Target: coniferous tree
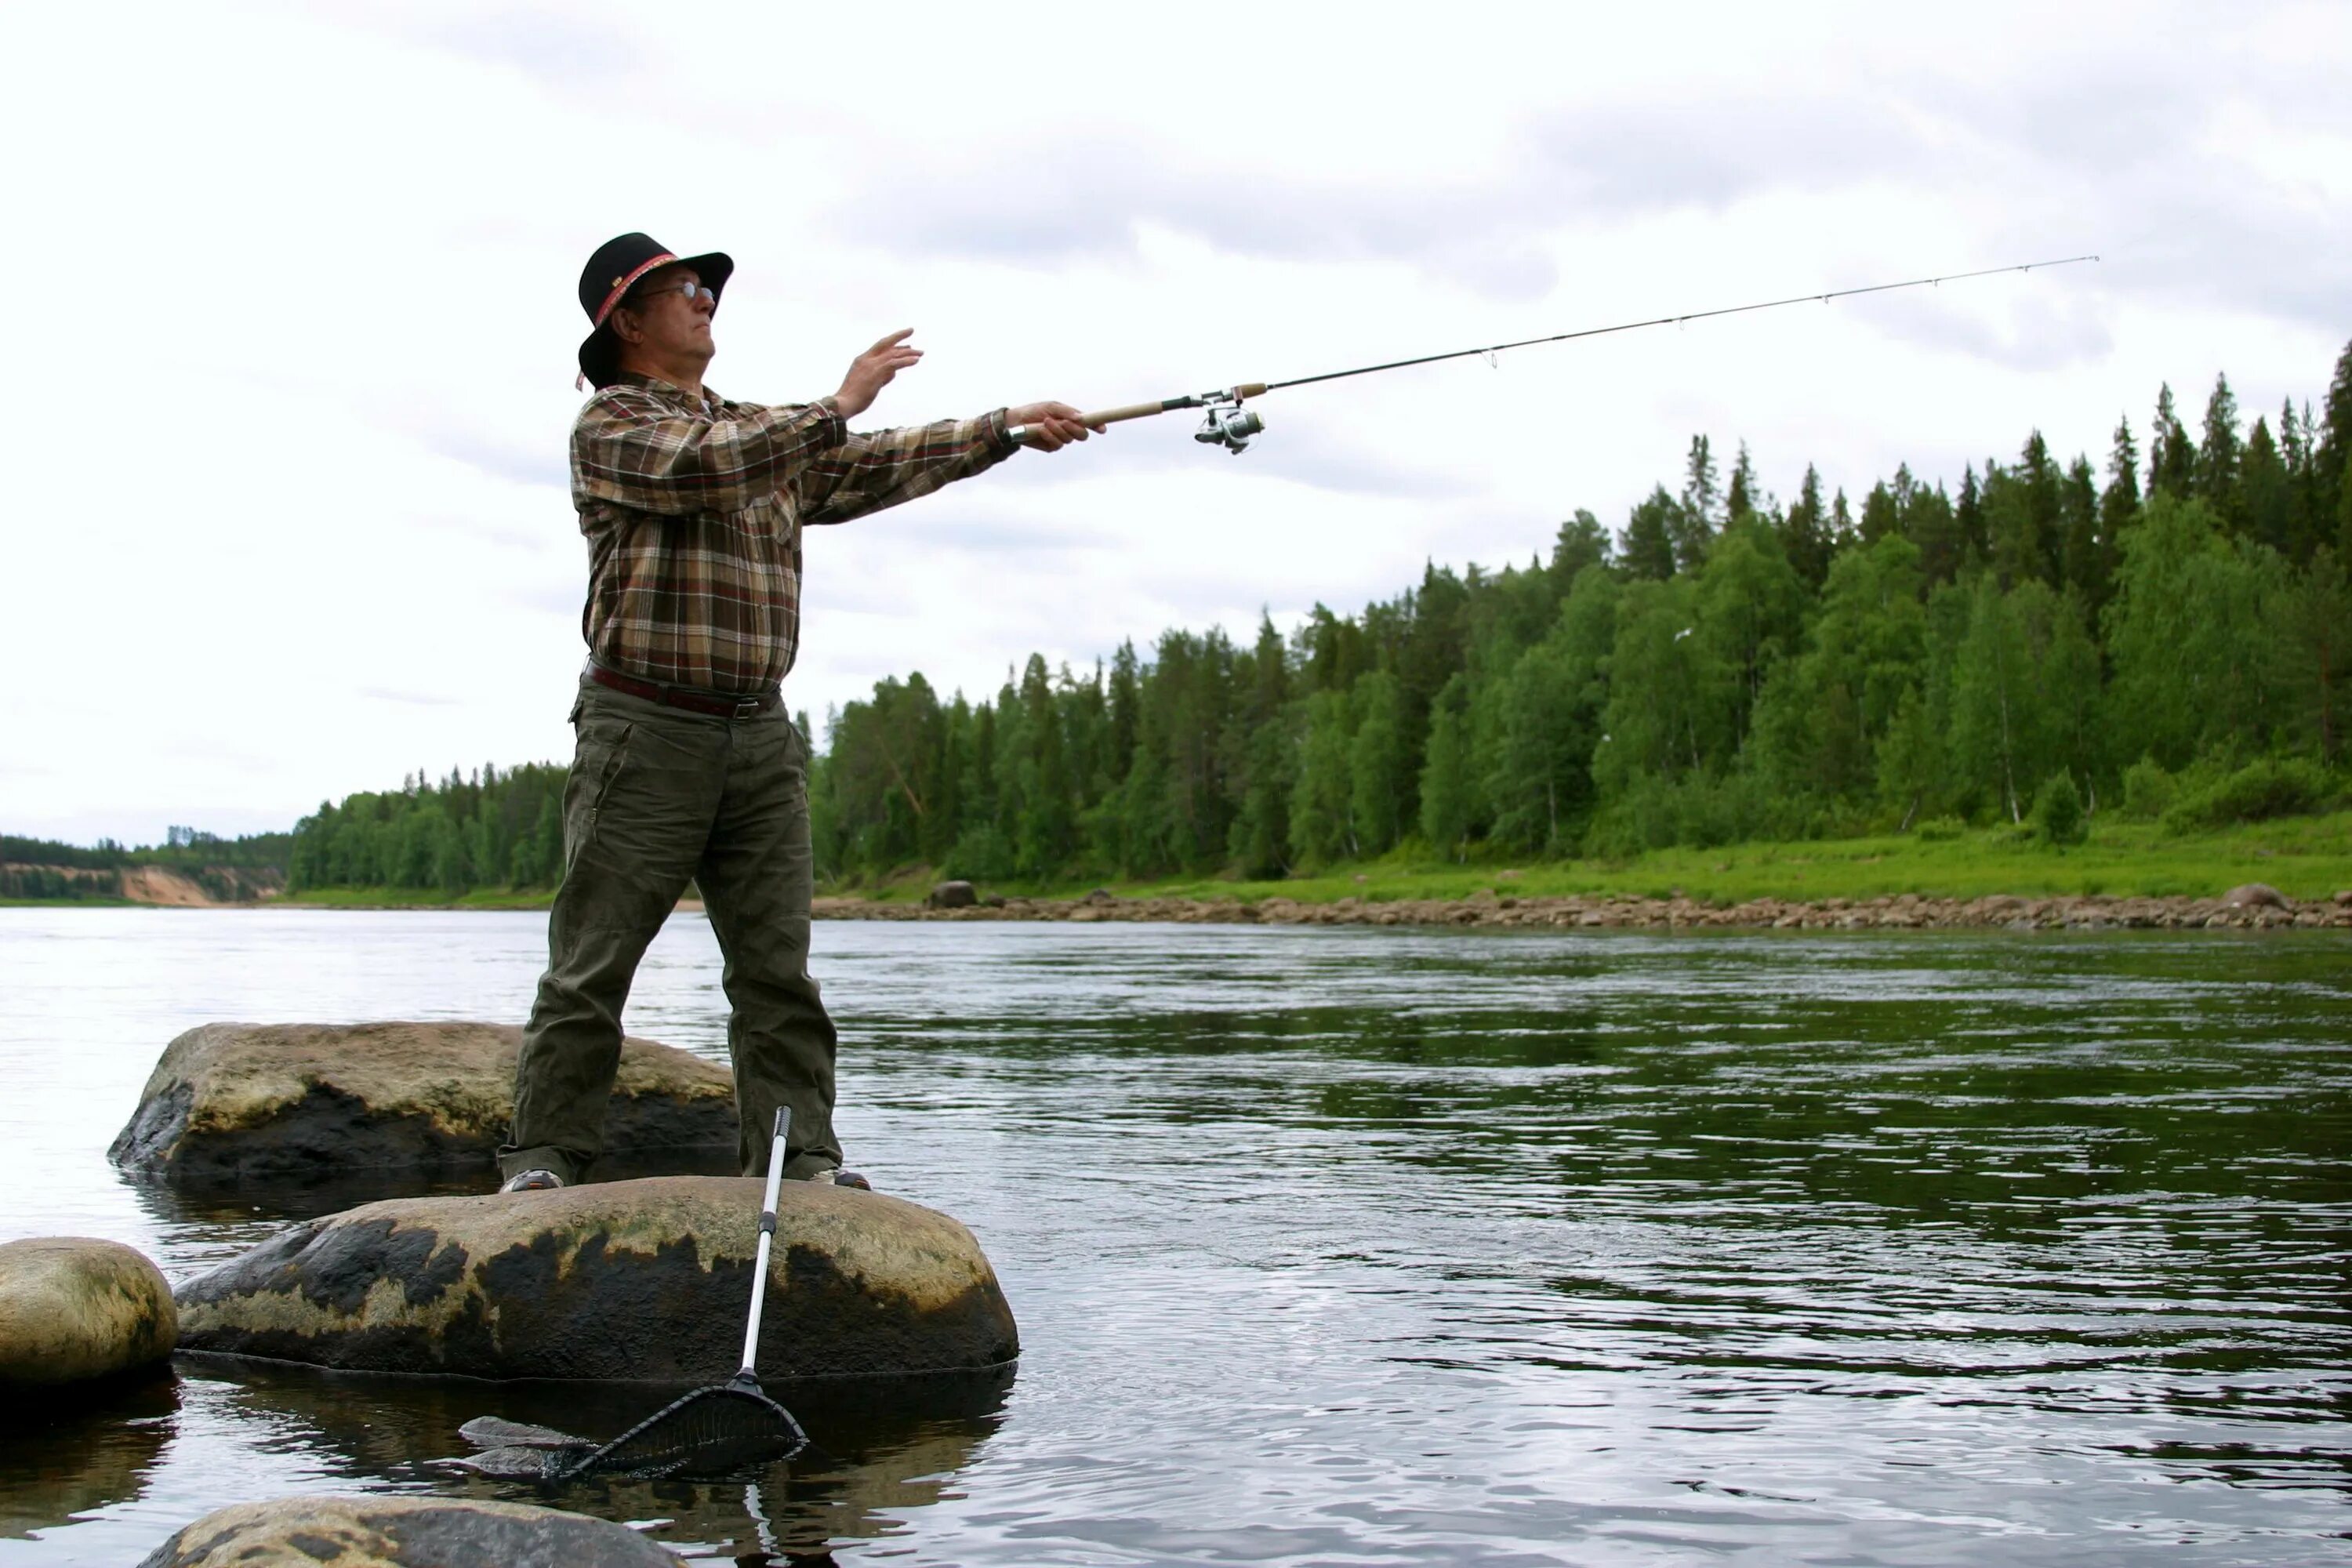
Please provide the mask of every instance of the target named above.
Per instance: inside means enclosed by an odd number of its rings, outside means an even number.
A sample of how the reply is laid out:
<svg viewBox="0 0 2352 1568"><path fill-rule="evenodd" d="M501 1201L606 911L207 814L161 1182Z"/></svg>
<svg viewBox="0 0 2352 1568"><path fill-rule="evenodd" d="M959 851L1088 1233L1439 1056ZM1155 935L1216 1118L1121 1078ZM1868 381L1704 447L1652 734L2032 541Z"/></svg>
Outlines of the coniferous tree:
<svg viewBox="0 0 2352 1568"><path fill-rule="evenodd" d="M2151 497L2162 491L2185 500L2196 493L2194 447L2176 412L2174 399L2168 383L2162 384L2151 428L2147 493Z"/></svg>
<svg viewBox="0 0 2352 1568"><path fill-rule="evenodd" d="M2110 547L2100 528L2100 500L2095 475L2087 458L2078 455L2066 470L2059 489L2060 586L2074 595L2095 613L2107 599L2113 563Z"/></svg>
<svg viewBox="0 0 2352 1568"><path fill-rule="evenodd" d="M1675 542L1677 505L1661 486L1631 510L1620 554L1628 571L1636 577L1663 581L1674 575L1677 566Z"/></svg>
<svg viewBox="0 0 2352 1568"><path fill-rule="evenodd" d="M2313 450L2314 507L2322 537L2333 531L2339 559L2352 561L2352 342L2348 342L2336 364L2322 410Z"/></svg>
<svg viewBox="0 0 2352 1568"><path fill-rule="evenodd" d="M1971 463L1964 467L1962 482L1955 502L1955 518L1964 563L1971 561L1980 563L1988 559L1990 549L1980 487Z"/></svg>
<svg viewBox="0 0 2352 1568"><path fill-rule="evenodd" d="M2137 520L2141 500L2137 475L2138 454L2126 416L2120 418L2112 439L2105 487L2100 500L2100 531L2112 577L2112 565L2126 533Z"/></svg>
<svg viewBox="0 0 2352 1568"><path fill-rule="evenodd" d="M1737 455L1725 500L1725 519L1727 522L1738 521L1762 510L1763 506L1748 446L1743 438L1738 444Z"/></svg>
<svg viewBox="0 0 2352 1568"><path fill-rule="evenodd" d="M1681 494L1675 510L1667 516L1676 570L1693 571L1703 561L1721 521L1718 469L1707 437L1702 434L1692 437Z"/></svg>
<svg viewBox="0 0 2352 1568"><path fill-rule="evenodd" d="M2242 456L2235 400L2224 374L2218 375L2205 412L2202 437L2193 459L2194 493L2202 498L2223 522L2225 531L2233 534L2244 531L2245 521L2238 492Z"/></svg>
<svg viewBox="0 0 2352 1568"><path fill-rule="evenodd" d="M2240 531L2249 538L2291 559L2294 549L2292 481L2287 464L2272 437L2265 418L2258 416L2247 437L2241 456L2233 501Z"/></svg>
<svg viewBox="0 0 2352 1568"><path fill-rule="evenodd" d="M1830 523L1823 503L1820 476L1815 467L1808 463L1796 502L1792 503L1780 523L1783 554L1809 589L1818 592L1828 574L1832 547Z"/></svg>

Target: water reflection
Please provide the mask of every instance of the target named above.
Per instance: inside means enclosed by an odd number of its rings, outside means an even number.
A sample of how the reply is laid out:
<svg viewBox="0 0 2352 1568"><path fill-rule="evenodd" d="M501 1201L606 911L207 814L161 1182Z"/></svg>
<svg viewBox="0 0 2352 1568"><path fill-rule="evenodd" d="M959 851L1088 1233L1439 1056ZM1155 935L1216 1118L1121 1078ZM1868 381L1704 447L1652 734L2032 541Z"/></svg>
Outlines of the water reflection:
<svg viewBox="0 0 2352 1568"><path fill-rule="evenodd" d="M140 1498L173 1431L180 1401L177 1382L168 1372L154 1372L109 1384L50 1393L11 1392L0 1408L0 1540L21 1539L66 1523L77 1515Z"/></svg>
<svg viewBox="0 0 2352 1568"><path fill-rule="evenodd" d="M467 1475L445 1462L472 1450L457 1429L476 1416L492 1415L602 1439L614 1436L685 1390L656 1384L486 1384L468 1380L367 1376L205 1356L183 1356L182 1364L216 1394L212 1419L301 1458L305 1468L324 1481L365 1481L374 1489L417 1489L550 1505L626 1522L664 1521L649 1532L682 1554L748 1560L819 1558L833 1544L879 1538L903 1530L905 1516L945 1497L998 1426L1014 1374L1010 1367L966 1376L859 1383L841 1380L772 1381L768 1390L790 1406L811 1434L811 1445L795 1458L726 1481L590 1481L557 1489Z"/></svg>

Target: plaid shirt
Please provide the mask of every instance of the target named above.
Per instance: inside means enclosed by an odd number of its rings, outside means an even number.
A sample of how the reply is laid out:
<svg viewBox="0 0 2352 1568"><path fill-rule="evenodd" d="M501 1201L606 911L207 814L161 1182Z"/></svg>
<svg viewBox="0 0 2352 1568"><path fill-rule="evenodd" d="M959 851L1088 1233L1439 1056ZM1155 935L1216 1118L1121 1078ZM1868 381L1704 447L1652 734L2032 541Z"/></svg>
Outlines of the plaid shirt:
<svg viewBox="0 0 2352 1568"><path fill-rule="evenodd" d="M793 666L798 650L803 526L838 522L908 500L992 467L1015 449L1003 409L971 419L868 434L849 433L832 401L766 406L692 395L662 381L632 374L592 397L575 423L571 447L571 488L592 562L583 630L595 662L642 679L731 695L772 689Z"/></svg>

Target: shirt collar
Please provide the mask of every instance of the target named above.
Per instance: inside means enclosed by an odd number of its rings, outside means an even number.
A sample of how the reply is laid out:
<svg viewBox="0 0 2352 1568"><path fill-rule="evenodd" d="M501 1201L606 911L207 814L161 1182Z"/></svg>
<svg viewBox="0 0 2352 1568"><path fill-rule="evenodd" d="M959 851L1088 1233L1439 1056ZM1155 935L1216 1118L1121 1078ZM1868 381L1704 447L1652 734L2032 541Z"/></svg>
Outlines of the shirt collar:
<svg viewBox="0 0 2352 1568"><path fill-rule="evenodd" d="M719 407L723 400L706 384L698 395L690 393L680 387L663 379L635 372L623 371L618 374L617 383L653 392L689 405L698 405L712 409Z"/></svg>

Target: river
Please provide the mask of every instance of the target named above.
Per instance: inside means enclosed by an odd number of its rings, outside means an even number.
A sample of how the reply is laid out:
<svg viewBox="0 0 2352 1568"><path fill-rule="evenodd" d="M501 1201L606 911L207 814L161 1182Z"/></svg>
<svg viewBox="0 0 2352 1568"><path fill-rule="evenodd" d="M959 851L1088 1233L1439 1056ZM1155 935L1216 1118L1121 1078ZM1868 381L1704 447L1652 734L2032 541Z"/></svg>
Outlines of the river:
<svg viewBox="0 0 2352 1568"><path fill-rule="evenodd" d="M1024 1355L1007 1386L890 1401L793 1398L816 1441L804 1458L739 1484L609 1487L567 1504L638 1523L686 1555L950 1564L2084 1563L2352 1563L2352 940L2340 933L1590 934L1090 925L826 923L816 963L844 1031L842 1130L852 1161L884 1188L962 1218L990 1251L1021 1324ZM6 910L0 923L0 1237L83 1233L131 1242L179 1280L269 1236L300 1203L188 1201L118 1178L103 1156L163 1044L197 1022L522 1017L545 948L540 914ZM131 1563L175 1528L224 1503L307 1490L531 1494L436 1469L473 1414L627 1418L573 1394L194 1362L38 1434L0 1416L0 1563ZM632 1031L725 1059L717 947L700 917L677 917L649 955L628 1016Z"/></svg>

